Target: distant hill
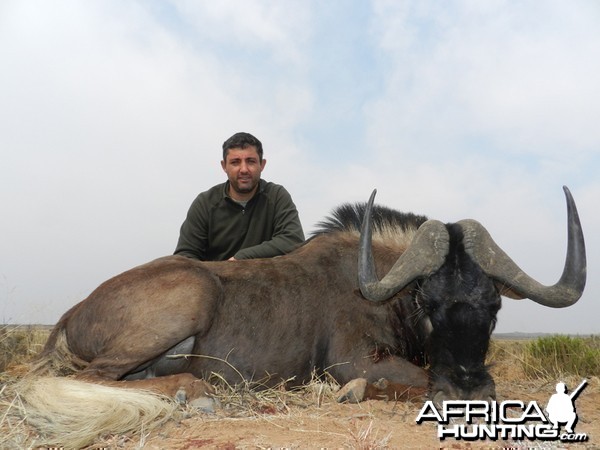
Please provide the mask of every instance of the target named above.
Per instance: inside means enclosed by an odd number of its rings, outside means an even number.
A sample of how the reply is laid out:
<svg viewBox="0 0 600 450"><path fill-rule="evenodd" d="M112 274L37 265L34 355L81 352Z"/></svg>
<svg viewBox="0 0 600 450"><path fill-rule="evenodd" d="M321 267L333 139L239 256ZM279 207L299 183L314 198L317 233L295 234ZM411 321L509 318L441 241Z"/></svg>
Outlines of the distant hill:
<svg viewBox="0 0 600 450"><path fill-rule="evenodd" d="M550 336L560 335L564 333L532 333L514 332L509 333L493 333L492 336L493 339L502 340L527 340L536 339L541 337ZM571 335L569 336L586 337L590 337L590 335L581 335Z"/></svg>

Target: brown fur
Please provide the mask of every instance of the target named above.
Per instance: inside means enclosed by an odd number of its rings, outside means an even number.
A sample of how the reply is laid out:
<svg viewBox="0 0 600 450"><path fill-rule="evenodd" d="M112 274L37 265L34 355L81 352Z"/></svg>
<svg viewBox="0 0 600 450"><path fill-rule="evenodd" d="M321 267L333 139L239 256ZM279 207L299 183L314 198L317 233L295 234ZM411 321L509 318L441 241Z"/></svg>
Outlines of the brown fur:
<svg viewBox="0 0 600 450"><path fill-rule="evenodd" d="M132 269L103 283L87 298L67 311L54 328L29 378L30 386L35 386L35 379L41 375L72 375L74 380L93 384L112 389L100 393L120 403L117 391L130 387L132 392L149 391L170 397L183 393L187 401L212 394L211 386L200 380L216 372L231 385L248 382L258 387L278 385L282 380L298 385L310 380L314 374L326 371L342 384L358 377L366 377L371 384L382 378L390 379L401 390L396 393L386 390L385 394L398 399L406 395L406 386L427 387L427 372L405 360L407 348L397 331L407 303L398 298L383 304L374 304L363 299L358 291L356 262L357 238L354 233L333 233L315 238L291 254L272 259L209 263L176 256L162 258ZM31 415L51 422L60 417L67 417L60 423L68 423L70 411L65 411L61 401L67 394L58 389L46 392L44 403L55 393L55 403L38 411L38 396L30 395L27 407ZM401 250L380 244L374 244L379 269L383 274L395 262ZM181 355L164 356L168 352L174 353L186 341L192 346ZM384 358L372 358L381 349L386 349Z"/></svg>
<svg viewBox="0 0 600 450"><path fill-rule="evenodd" d="M172 373L188 372L199 378L212 372L220 372L232 384L247 380L271 384L294 377L298 383L309 380L313 371L333 366L332 372L342 383L365 371L373 371L373 381L381 375L393 378L399 374L407 384L426 385L426 374L390 352L397 347L393 329L376 325L388 322L389 305L372 305L358 295L356 277L356 233L337 233L316 238L290 255L264 260L207 263L176 256L163 258L132 269L103 283L87 299L70 309L59 321L40 356L41 366L63 373L58 367L68 367L78 379L108 382L119 381L119 386L130 382L121 381L190 336L195 338L193 353L208 358L196 357L181 361L181 367ZM399 249L375 244L382 272L387 271L397 258ZM170 395L173 389L163 389L160 377L144 380L145 387ZM388 348L385 360L369 360L368 354ZM336 328L336 334L330 335L331 326Z"/></svg>

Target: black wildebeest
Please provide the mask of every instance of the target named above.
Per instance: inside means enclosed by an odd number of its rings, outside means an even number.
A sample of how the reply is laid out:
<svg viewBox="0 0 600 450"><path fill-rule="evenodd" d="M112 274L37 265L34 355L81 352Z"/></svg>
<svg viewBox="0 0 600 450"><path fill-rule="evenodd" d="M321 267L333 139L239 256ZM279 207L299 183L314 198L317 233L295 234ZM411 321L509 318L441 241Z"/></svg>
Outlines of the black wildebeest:
<svg viewBox="0 0 600 450"><path fill-rule="evenodd" d="M388 380L387 388L400 394L409 386L429 390L431 398L487 399L495 395L494 383L485 366L485 358L502 295L513 298L527 298L550 307L565 307L579 300L586 281L586 261L583 235L573 198L565 186L568 214L568 248L563 274L554 286L544 286L527 275L502 251L478 222L468 220L447 224L373 205L374 193L366 205L347 205L337 209L318 234L289 255L268 259L231 262L204 262L175 256L159 259L128 271L103 283L86 299L72 308L57 323L41 355L40 367L69 362L76 370L76 379L118 386L138 386L173 394L187 390L188 399L201 394L207 387L194 381L215 371L232 385L244 379L266 385L283 380L300 384L310 379L313 373L326 371L342 384L358 378L373 384L382 378Z"/></svg>

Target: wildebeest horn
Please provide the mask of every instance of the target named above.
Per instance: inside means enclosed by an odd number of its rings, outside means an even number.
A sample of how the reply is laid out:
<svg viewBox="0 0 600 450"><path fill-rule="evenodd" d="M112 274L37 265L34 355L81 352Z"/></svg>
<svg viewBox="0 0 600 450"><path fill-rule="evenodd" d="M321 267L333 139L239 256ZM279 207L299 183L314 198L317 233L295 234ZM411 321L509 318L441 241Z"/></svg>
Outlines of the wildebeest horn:
<svg viewBox="0 0 600 450"><path fill-rule="evenodd" d="M386 300L390 298L417 278L428 276L437 271L443 263L448 252L449 244L449 236L446 228L441 222L434 220L428 220L419 227L410 245L398 259L394 265L380 282L377 277L371 248L372 230L372 209L376 191L374 190L367 205L363 219L360 240L358 261L359 271L359 284L361 292L366 299L376 302Z"/></svg>
<svg viewBox="0 0 600 450"><path fill-rule="evenodd" d="M485 228L477 222L472 220L466 220L458 222L463 229L465 249L488 276L502 283L507 290L501 293L506 296L519 299L528 298L542 305L556 308L569 306L573 304L581 297L586 281L586 254L583 233L574 200L568 188L564 185L563 189L566 195L568 218L568 243L567 254L562 275L558 282L552 286L544 286L523 272L493 240Z"/></svg>

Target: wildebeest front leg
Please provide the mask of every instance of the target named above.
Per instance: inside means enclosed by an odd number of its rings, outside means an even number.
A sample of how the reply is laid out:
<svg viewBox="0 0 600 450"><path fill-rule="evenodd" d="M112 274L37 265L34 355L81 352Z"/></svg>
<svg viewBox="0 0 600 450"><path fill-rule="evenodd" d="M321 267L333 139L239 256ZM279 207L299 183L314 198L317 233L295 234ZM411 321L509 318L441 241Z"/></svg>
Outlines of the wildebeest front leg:
<svg viewBox="0 0 600 450"><path fill-rule="evenodd" d="M428 382L428 376L427 371L401 358L391 356L382 361L355 364L351 365L357 376L344 385L338 393L337 402L358 402L369 399L404 400L410 400L421 398L427 392Z"/></svg>
<svg viewBox="0 0 600 450"><path fill-rule="evenodd" d="M337 401L355 403L370 399L379 400L390 400L407 401L420 400L427 392L427 388L411 386L400 383L395 383L383 378L373 383L369 383L366 378L358 378L352 380L344 385L337 395Z"/></svg>

